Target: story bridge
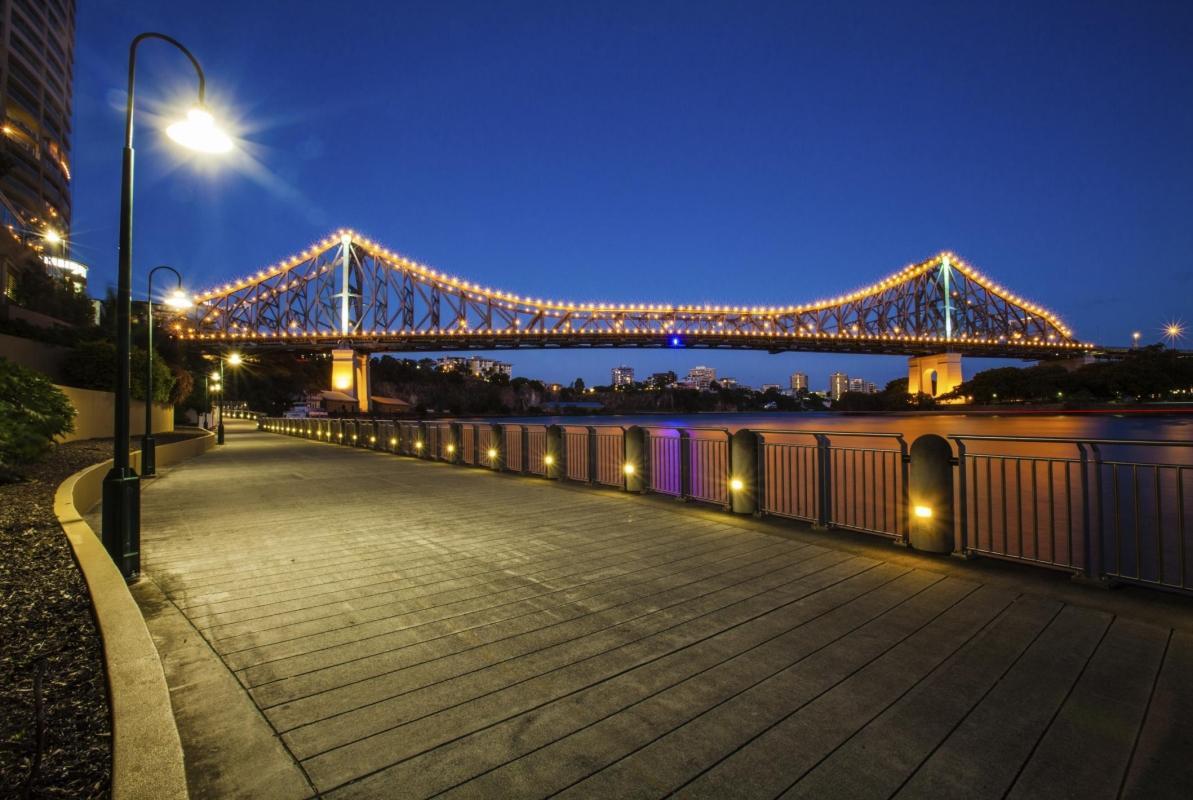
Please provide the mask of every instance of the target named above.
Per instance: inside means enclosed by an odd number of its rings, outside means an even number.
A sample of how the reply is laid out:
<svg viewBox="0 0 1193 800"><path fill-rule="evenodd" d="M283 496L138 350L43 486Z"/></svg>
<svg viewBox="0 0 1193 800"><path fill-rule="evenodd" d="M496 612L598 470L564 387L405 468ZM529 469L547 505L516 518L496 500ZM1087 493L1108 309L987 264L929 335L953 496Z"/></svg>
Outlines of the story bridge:
<svg viewBox="0 0 1193 800"><path fill-rule="evenodd" d="M575 302L521 296L452 276L403 256L351 230L340 230L288 259L199 295L194 310L174 326L180 338L209 347L328 350L333 352L332 387L359 398L362 410L368 410L368 359L371 352L540 348L701 348L909 355L909 390L941 395L962 382L961 356L1037 359L1073 358L1088 353L1094 345L1080 342L1055 314L991 280L951 252L943 252L848 294L800 305L736 306Z"/></svg>

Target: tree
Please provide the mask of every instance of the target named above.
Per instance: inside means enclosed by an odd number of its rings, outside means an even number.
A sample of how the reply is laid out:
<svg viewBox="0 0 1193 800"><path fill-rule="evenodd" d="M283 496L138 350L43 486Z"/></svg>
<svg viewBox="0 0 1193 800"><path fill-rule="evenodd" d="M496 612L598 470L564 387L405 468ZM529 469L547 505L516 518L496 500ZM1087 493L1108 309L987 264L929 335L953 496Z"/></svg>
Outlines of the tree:
<svg viewBox="0 0 1193 800"><path fill-rule="evenodd" d="M65 395L41 373L13 364L0 356L0 482L8 482L17 478L14 467L35 461L49 448L55 437L68 433L74 429L75 410Z"/></svg>
<svg viewBox="0 0 1193 800"><path fill-rule="evenodd" d="M116 382L117 358L115 345L109 341L88 341L76 345L63 360L62 369L64 381L67 385L104 391L114 391ZM160 403L166 403L171 401L175 378L174 372L156 352L153 361L153 401ZM146 393L145 379L146 353L144 349L134 347L130 363L130 381L131 397L144 401Z"/></svg>

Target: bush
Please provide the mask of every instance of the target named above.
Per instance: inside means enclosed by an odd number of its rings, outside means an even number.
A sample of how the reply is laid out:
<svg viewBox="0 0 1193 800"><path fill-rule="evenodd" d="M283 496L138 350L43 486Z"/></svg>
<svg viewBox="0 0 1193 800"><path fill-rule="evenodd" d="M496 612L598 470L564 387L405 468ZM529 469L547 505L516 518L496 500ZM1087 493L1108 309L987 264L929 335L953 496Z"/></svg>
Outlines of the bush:
<svg viewBox="0 0 1193 800"><path fill-rule="evenodd" d="M115 386L117 362L115 345L107 341L91 341L79 344L67 355L62 364L63 381L66 385L112 392ZM170 402L176 377L170 367L155 352L153 380L154 401L161 403ZM130 383L132 398L144 400L145 396L145 350L138 348L132 350Z"/></svg>
<svg viewBox="0 0 1193 800"><path fill-rule="evenodd" d="M46 452L56 437L74 430L75 410L66 396L42 374L13 364L0 356L0 482L13 479L13 467L34 461Z"/></svg>

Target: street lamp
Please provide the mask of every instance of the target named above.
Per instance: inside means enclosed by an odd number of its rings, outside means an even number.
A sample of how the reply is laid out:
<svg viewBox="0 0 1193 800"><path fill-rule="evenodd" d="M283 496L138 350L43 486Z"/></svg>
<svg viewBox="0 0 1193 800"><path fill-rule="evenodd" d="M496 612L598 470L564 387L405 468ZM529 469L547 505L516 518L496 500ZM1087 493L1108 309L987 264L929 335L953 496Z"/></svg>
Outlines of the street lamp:
<svg viewBox="0 0 1193 800"><path fill-rule="evenodd" d="M198 76L198 102L201 109L205 101L205 76L196 58L177 40L160 33L146 32L135 37L130 44L128 66L125 139L123 151L118 254L118 282L116 304L116 335L117 377L115 394L113 466L104 478L102 496L102 542L123 576L130 580L140 572L140 491L139 476L131 466L129 445L131 320L133 183L134 150L133 137L136 53L141 42L150 38L162 40L180 50L190 61ZM171 138L185 146L207 152L218 152L231 146L230 140L211 123L205 124L188 116L188 125Z"/></svg>
<svg viewBox="0 0 1193 800"><path fill-rule="evenodd" d="M160 265L150 270L148 276L147 301L147 349L146 365L144 431L142 439L142 476L152 476L156 474L155 465L155 441L152 424L154 355L153 342L154 323L153 318L153 275L160 270L166 270L172 273L177 280L177 287L166 298L164 302L170 308L180 310L190 307L191 301L182 289L182 280L180 274L173 268L167 265Z"/></svg>
<svg viewBox="0 0 1193 800"><path fill-rule="evenodd" d="M238 352L233 351L226 356L220 359L220 366L218 379L219 383L217 390L219 397L219 407L217 431L217 444L222 446L225 442L224 413L224 406L226 394L222 389L224 384L224 367L225 361L229 366L236 367L242 365L242 358Z"/></svg>
<svg viewBox="0 0 1193 800"><path fill-rule="evenodd" d="M214 371L204 377L204 411L205 421L209 423L210 421L206 416L211 414L212 408L210 401L209 392L214 392L218 393L221 387L219 380L219 373Z"/></svg>

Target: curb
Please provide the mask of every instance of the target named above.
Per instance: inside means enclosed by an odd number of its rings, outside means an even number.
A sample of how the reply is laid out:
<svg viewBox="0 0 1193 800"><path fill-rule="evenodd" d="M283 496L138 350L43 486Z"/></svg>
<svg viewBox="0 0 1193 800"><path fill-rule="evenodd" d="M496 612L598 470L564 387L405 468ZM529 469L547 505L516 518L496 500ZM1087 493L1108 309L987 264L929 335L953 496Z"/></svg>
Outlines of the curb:
<svg viewBox="0 0 1193 800"><path fill-rule="evenodd" d="M111 795L114 800L186 800L188 796L183 754L162 665L142 615L124 579L82 514L94 507L101 499L102 481L112 462L108 460L76 472L61 483L55 494L54 512L68 539L91 596L92 608L103 645L113 729ZM157 464L164 466L204 453L214 445L214 434L203 430L204 435L179 442L157 445ZM140 451L132 452L133 467L139 467Z"/></svg>

